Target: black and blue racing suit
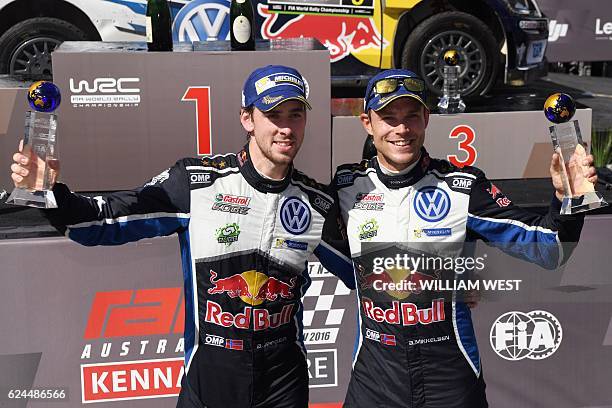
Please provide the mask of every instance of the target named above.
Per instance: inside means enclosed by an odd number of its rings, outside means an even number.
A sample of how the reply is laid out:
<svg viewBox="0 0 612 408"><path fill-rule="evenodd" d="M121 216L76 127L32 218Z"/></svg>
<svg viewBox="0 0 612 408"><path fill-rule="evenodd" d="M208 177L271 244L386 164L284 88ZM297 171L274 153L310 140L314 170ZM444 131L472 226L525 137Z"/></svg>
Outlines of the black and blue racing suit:
<svg viewBox="0 0 612 408"><path fill-rule="evenodd" d="M283 181L266 179L255 170L246 147L241 153L180 160L139 189L90 198L72 193L65 185L57 183L53 189L59 208L45 212L51 222L71 239L84 245L116 245L141 239L178 233L181 251L185 294L185 372L178 406L203 408L282 407L308 407L308 379L303 338L301 299L310 283L306 262L313 252L326 268L338 274L349 287L354 287L354 275L346 241L339 233L339 217L336 204L322 186L293 168Z"/></svg>
<svg viewBox="0 0 612 408"><path fill-rule="evenodd" d="M423 148L421 157L412 170L402 175L389 175L382 171L376 158L339 167L332 184L337 193L350 244L351 256L355 264L360 316L360 332L345 407L356 408L382 407L387 408L479 408L487 406L480 359L469 309L465 302L458 301L454 291L420 293L419 282L445 277L428 272L398 268L392 263L382 271L374 271L374 258L389 259L396 255L409 253L416 257L426 253L433 260L449 251L455 257L465 251L465 243L480 239L505 251L547 268L555 268L568 258L573 243L578 241L583 221L583 216L559 216L560 202L554 197L548 214L541 216L516 207L479 169L472 167L457 168L445 161L432 159ZM400 284L411 281L415 286ZM451 279L457 279L452 270Z"/></svg>

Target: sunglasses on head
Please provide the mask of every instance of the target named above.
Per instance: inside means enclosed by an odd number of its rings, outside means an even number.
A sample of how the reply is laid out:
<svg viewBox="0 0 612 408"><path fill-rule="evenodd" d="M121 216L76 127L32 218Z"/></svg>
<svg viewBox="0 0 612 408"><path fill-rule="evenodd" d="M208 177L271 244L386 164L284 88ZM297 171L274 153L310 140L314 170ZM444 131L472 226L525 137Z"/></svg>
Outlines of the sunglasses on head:
<svg viewBox="0 0 612 408"><path fill-rule="evenodd" d="M375 83L372 90L378 94L385 94L395 92L399 87L403 85L405 89L411 92L421 93L425 90L425 85L424 81L418 78L410 77L403 78L388 78L379 80Z"/></svg>

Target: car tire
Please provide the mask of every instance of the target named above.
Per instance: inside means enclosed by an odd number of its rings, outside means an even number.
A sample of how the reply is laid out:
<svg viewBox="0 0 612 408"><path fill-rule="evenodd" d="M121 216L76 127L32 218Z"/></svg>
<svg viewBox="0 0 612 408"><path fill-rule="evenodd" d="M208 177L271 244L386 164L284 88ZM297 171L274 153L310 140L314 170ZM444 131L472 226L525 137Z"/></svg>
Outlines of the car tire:
<svg viewBox="0 0 612 408"><path fill-rule="evenodd" d="M87 36L83 31L71 23L56 18L38 17L25 20L16 24L6 31L0 38L0 73L6 73L16 76L21 76L31 79L50 79L52 74L51 59L51 52L64 41L71 40L86 40Z"/></svg>
<svg viewBox="0 0 612 408"><path fill-rule="evenodd" d="M420 24L412 31L404 45L401 60L402 67L413 70L425 80L427 87L431 93L439 96L442 92L442 72L444 52L450 49L458 50L460 57L459 64L461 68L459 89L464 96L485 94L494 85L500 66L499 50L494 35L488 26L474 16L462 12L452 11L438 14L427 19Z"/></svg>

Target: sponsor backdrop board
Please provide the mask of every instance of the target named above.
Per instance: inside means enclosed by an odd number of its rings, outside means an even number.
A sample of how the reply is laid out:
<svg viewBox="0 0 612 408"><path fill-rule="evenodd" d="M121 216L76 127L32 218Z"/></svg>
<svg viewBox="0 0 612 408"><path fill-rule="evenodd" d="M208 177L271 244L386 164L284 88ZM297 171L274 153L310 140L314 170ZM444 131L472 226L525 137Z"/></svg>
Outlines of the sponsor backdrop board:
<svg viewBox="0 0 612 408"><path fill-rule="evenodd" d="M0 271L0 323L7 328L0 337L0 407L25 407L25 399L7 397L10 391L35 389L57 391L65 396L52 406L77 407L83 403L96 402L96 406L121 407L174 407L182 374L184 309L178 240L174 237L161 237L115 247L83 247L63 238L49 238L0 241L0 255L4 263ZM322 268L319 262L310 262L308 269L313 282L303 299L305 342L309 351L308 358L312 402L341 401L347 386L356 324L353 294L338 280Z"/></svg>
<svg viewBox="0 0 612 408"><path fill-rule="evenodd" d="M94 401L101 407L174 407L182 365L183 300L178 241L173 237L156 238L117 247L83 247L60 237L0 241L0 281L0 324L4 329L0 341L0 406L7 408L33 406L75 407ZM612 393L608 384L612 374L612 305L610 298L612 279L605 265L611 262L606 239L612 226L612 215L587 217L581 241L568 265L560 271L546 271L499 255L496 250L486 247L491 278L520 279L523 286L534 285L534 292L528 290L486 293L473 313L490 404L495 407L549 407L612 406ZM308 266L313 282L304 299L305 338L307 342L312 403L338 403L343 400L349 377L354 340L356 304L354 295L314 261ZM30 389L55 392L58 402L30 401L15 397L15 392Z"/></svg>
<svg viewBox="0 0 612 408"><path fill-rule="evenodd" d="M552 146L548 129L551 123L546 120L542 111L521 111L517 112L495 112L448 115L431 114L424 145L432 157L443 158L456 164L471 165L481 168L490 179L509 179L550 177L549 168L552 152ZM339 164L355 162L360 160L366 135L358 117L333 117L332 130L332 167L334 171ZM579 121L583 140L590 144L592 109L577 109L574 119Z"/></svg>
<svg viewBox="0 0 612 408"><path fill-rule="evenodd" d="M537 0L540 8L549 20L549 40L546 55L547 59L552 62L583 61L612 61L612 2L604 0L584 0L579 2L571 0Z"/></svg>
<svg viewBox="0 0 612 408"><path fill-rule="evenodd" d="M214 153L237 152L246 142L246 134L239 121L242 84L253 69L270 64L290 64L299 70L308 82L312 109L308 114L308 124L304 144L296 161L298 168L313 177L326 181L330 173L330 75L329 54L320 44L298 39L274 43L274 49L251 52L207 51L191 52L191 46L179 47L172 53L148 53L132 44L65 42L53 53L54 81L63 93L63 102L58 111L58 136L62 167L62 179L75 191L99 191L125 189L140 185L169 167L179 158ZM317 157L317 162L307 161L307 157Z"/></svg>

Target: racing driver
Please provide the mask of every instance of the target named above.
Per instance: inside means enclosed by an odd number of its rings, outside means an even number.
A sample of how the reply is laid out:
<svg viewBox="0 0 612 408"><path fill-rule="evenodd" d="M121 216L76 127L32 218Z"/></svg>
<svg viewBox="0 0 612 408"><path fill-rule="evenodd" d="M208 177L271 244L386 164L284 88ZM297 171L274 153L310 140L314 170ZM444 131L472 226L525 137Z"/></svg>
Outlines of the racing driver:
<svg viewBox="0 0 612 408"><path fill-rule="evenodd" d="M337 235L339 218L334 201L320 185L294 168L292 163L303 141L309 104L304 79L298 71L290 67L270 65L254 70L244 84L240 120L248 135L248 143L240 153L181 159L140 188L91 198L72 193L66 185L57 182L52 189L59 208L45 211L52 224L71 239L83 245L115 245L146 238L178 233L182 256L185 298L185 373L177 406L187 408L308 407L308 377L302 331L302 297L310 283L306 267L309 256L314 253L328 270L338 272L348 287L354 287L353 269L348 254L348 242ZM13 156L12 177L16 186L31 186L37 169L27 150Z"/></svg>
<svg viewBox="0 0 612 408"><path fill-rule="evenodd" d="M553 268L565 261L571 251L562 251L562 242L577 242L583 225L583 216L559 216L563 189L558 156L553 155L550 171L555 192L548 214L540 216L517 207L475 167L458 168L446 161L431 158L423 146L429 117L423 80L410 71L395 69L381 72L372 78L367 87L361 121L368 134L372 135L378 155L360 163L339 166L332 184L337 193L355 265L360 315L360 334L344 407L349 408L391 407L430 408L487 408L484 381L469 308L451 289L451 297L435 299L431 296L425 300L408 287L385 285L409 280L415 282L436 278L423 272L403 270L393 266L375 275L373 258L384 246L402 244L410 248L428 245L432 254L447 245L480 239L548 268ZM580 158L586 170L583 177L594 183L596 179L591 156Z"/></svg>

